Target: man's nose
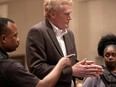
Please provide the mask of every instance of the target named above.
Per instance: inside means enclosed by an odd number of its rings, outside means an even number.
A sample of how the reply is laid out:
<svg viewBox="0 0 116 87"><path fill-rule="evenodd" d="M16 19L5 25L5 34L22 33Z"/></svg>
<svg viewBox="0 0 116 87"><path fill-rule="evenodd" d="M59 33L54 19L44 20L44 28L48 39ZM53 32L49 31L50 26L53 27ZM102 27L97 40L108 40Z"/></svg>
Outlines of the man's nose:
<svg viewBox="0 0 116 87"><path fill-rule="evenodd" d="M114 56L113 58L113 55L110 55L108 59L111 60L113 60Z"/></svg>
<svg viewBox="0 0 116 87"><path fill-rule="evenodd" d="M72 19L70 15L69 14L68 20L71 20Z"/></svg>

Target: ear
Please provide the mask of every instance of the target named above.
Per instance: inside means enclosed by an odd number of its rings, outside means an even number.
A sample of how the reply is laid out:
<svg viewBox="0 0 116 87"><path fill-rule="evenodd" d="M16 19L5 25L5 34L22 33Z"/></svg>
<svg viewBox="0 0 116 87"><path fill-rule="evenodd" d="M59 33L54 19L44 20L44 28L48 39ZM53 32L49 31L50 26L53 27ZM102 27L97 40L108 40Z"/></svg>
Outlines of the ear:
<svg viewBox="0 0 116 87"><path fill-rule="evenodd" d="M6 38L4 34L2 36L1 34L1 39L3 43L6 43Z"/></svg>
<svg viewBox="0 0 116 87"><path fill-rule="evenodd" d="M51 10L50 13L50 17L54 19L56 16L56 11L55 10Z"/></svg>

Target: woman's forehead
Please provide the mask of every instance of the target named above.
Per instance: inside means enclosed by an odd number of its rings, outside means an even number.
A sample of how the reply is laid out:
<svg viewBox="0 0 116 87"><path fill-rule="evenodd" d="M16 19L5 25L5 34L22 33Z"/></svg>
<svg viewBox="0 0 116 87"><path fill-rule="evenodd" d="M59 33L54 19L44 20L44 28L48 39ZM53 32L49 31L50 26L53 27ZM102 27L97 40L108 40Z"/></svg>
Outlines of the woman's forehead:
<svg viewBox="0 0 116 87"><path fill-rule="evenodd" d="M114 49L112 50L116 50L116 45L112 45L114 44L110 45L109 45L105 47L104 51Z"/></svg>

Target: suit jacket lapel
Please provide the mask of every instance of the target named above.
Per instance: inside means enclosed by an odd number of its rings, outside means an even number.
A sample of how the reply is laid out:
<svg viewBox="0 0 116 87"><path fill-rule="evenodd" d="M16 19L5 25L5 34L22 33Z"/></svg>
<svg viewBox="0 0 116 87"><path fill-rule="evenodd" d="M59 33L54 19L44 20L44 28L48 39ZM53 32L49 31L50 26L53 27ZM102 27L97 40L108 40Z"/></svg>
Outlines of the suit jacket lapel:
<svg viewBox="0 0 116 87"><path fill-rule="evenodd" d="M71 47L71 43L68 33L63 36L66 48L67 54L67 55L71 53L70 51Z"/></svg>
<svg viewBox="0 0 116 87"><path fill-rule="evenodd" d="M60 54L62 57L63 55L63 54L60 46L56 38L55 32L54 32L52 27L48 20L46 18L46 22L45 20L47 27L47 31L50 37L54 44L56 48ZM51 48L51 50L52 50L52 49Z"/></svg>

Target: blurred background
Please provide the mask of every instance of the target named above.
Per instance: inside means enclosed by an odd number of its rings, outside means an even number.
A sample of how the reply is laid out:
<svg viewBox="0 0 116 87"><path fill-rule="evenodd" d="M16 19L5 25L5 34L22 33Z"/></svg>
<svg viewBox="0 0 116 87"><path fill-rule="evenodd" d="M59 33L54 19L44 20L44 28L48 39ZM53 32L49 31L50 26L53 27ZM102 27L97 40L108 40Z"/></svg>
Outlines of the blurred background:
<svg viewBox="0 0 116 87"><path fill-rule="evenodd" d="M102 58L99 58L97 52L97 46L98 42L102 35L104 35L108 33L112 33L116 34L116 0L73 0L73 11L71 15L72 17L72 19L70 23L70 29L74 32L75 38L75 42L77 47L78 55L78 59L81 60L85 58L89 59L87 60L92 60L101 65L103 62L102 63ZM28 32L31 27L32 26L37 23L44 19L43 12L43 1L45 0L0 0L0 17L8 17L12 19L16 22L18 28L20 40L20 45L18 49L14 52L9 54L11 55L10 56L16 59L22 63L26 66L25 55L25 49L26 37Z"/></svg>
<svg viewBox="0 0 116 87"><path fill-rule="evenodd" d="M72 19L70 23L70 29L74 32L75 38L75 42L77 47L78 55L78 60L83 60L81 59L87 58L88 60L92 60L96 62L96 63L100 65L103 64L102 58L99 57L97 53L97 46L98 42L102 35L104 35L108 33L112 33L116 34L116 0L73 0L73 11L71 15L72 17ZM44 19L43 12L43 1L45 0L0 0L0 17L8 17L12 19L16 22L18 28L20 40L20 45L15 52L11 53L10 52L10 56L20 62L27 68L26 64L25 55L25 49L26 37L28 32L31 27L32 26L37 23ZM78 80L77 82L78 86L79 87L81 87L81 81Z"/></svg>

